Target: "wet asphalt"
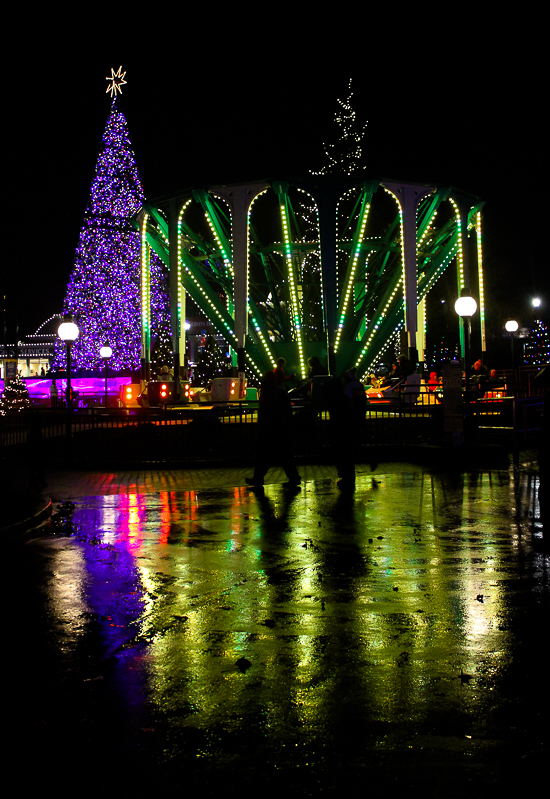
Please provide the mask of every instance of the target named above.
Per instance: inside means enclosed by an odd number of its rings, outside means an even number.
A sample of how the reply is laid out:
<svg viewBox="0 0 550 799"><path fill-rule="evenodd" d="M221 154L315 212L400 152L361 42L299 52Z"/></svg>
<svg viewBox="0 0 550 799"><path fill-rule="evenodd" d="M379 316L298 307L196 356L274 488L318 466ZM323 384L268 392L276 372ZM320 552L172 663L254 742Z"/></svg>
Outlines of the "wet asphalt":
<svg viewBox="0 0 550 799"><path fill-rule="evenodd" d="M60 797L84 788L110 796L133 796L160 789L201 796L248 796L251 792L311 796L488 796L504 789L538 790L547 783L549 709L548 694L549 548L544 542L536 498L538 476L529 470L485 471L447 475L404 464L358 469L355 493L341 493L330 467L304 467L301 491L286 492L281 472L272 471L263 494L244 486L245 469L120 473L50 473L47 478L56 513L42 528L6 539L5 728L9 731L8 762L30 790L54 787Z"/></svg>

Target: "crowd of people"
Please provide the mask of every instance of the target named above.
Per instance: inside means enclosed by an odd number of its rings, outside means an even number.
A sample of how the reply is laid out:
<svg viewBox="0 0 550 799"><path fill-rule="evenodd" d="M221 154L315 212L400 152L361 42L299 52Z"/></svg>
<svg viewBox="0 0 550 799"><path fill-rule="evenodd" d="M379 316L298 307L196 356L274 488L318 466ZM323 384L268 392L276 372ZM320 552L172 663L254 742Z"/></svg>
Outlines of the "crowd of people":
<svg viewBox="0 0 550 799"><path fill-rule="evenodd" d="M247 478L246 482L255 489L262 489L269 466L276 463L282 466L287 477L286 487L299 491L301 479L294 462L290 440L293 434L291 398L314 397L315 378L323 378L321 396L329 412L329 434L331 451L338 473L338 485L343 490L353 490L355 486L355 449L361 438L361 429L365 422L369 388L378 389L391 388L397 391L406 384L407 378L415 373L415 366L405 355L401 355L385 375L378 378L372 373L361 383L354 369L347 370L341 377L330 377L327 369L316 355L308 359L309 372L306 380L295 387L289 387L296 379L295 373L286 374L286 360L282 357L277 360L274 368L263 375L259 391L258 444L256 464L253 477ZM471 367L469 390L477 396L484 396L486 392L500 387L502 381L478 359ZM442 377L432 370L424 381L429 395L442 391Z"/></svg>

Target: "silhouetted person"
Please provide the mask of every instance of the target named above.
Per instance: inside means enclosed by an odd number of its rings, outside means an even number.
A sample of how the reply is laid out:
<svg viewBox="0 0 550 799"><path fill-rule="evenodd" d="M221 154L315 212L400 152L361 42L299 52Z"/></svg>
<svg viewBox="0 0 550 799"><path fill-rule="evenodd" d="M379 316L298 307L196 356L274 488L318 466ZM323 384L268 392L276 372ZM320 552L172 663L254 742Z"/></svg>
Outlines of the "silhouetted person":
<svg viewBox="0 0 550 799"><path fill-rule="evenodd" d="M259 398L257 456L253 478L246 478L247 484L259 488L263 487L265 476L270 466L274 463L279 463L283 468L288 479L287 487L292 488L297 488L302 480L296 468L289 441L292 431L292 407L286 390L278 384L275 372L270 371L264 374L261 381Z"/></svg>
<svg viewBox="0 0 550 799"><path fill-rule="evenodd" d="M486 389L487 378L489 373L487 367L483 365L481 359L478 359L472 366L470 370L470 388L473 398L480 398L484 396Z"/></svg>
<svg viewBox="0 0 550 799"><path fill-rule="evenodd" d="M306 381L302 382L298 388L293 389L291 393L293 397L306 397L312 394L313 388L313 381L315 377L327 376L328 374L326 367L325 368L317 356L311 356L308 360L309 371Z"/></svg>
<svg viewBox="0 0 550 799"><path fill-rule="evenodd" d="M342 381L336 377L326 382L323 388L329 412L329 440L332 456L339 478L337 485L340 489L353 491L355 487L355 474L354 455L355 441L357 434L357 420L354 414L352 399L346 395Z"/></svg>
<svg viewBox="0 0 550 799"><path fill-rule="evenodd" d="M415 370L413 363L404 355L400 355L397 362L397 368L393 376L401 380L413 374Z"/></svg>
<svg viewBox="0 0 550 799"><path fill-rule="evenodd" d="M317 356L313 356L308 359L309 372L308 373L308 381L311 382L315 376L324 376L328 374L326 367L323 366L320 360Z"/></svg>
<svg viewBox="0 0 550 799"><path fill-rule="evenodd" d="M282 386L287 382L293 380L295 376L294 372L290 376L286 376L284 368L286 363L285 359L281 357L276 362L276 366L273 372L275 376L277 385Z"/></svg>

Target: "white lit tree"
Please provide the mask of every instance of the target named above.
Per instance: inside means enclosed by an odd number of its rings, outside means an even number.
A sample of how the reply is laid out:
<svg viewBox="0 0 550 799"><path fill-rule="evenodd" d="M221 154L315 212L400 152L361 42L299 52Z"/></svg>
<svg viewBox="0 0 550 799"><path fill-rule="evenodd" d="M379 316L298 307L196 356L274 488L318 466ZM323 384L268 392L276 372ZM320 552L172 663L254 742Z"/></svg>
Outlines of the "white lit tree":
<svg viewBox="0 0 550 799"><path fill-rule="evenodd" d="M6 384L2 395L0 398L0 415L5 415L8 413L16 413L30 406L30 401L28 391L25 383L18 372L15 378Z"/></svg>
<svg viewBox="0 0 550 799"><path fill-rule="evenodd" d="M360 161L362 154L362 147L367 125L367 121L362 127L357 125L356 114L351 103L353 93L351 89L352 79L349 79L347 100L336 99L339 106L334 117L339 133L337 141L333 144L323 144L328 163L316 172L311 170L311 174L325 175L330 174L351 175L361 169Z"/></svg>
<svg viewBox="0 0 550 799"><path fill-rule="evenodd" d="M333 117L337 127L337 137L334 144L323 143L327 163L317 171L310 169L310 175L338 175L349 176L362 169L361 160L363 145L367 123L362 126L358 124L355 111L352 106L352 79L349 79L347 95L345 100L337 99L338 107ZM316 241L319 237L319 225L316 205L311 202L299 202L297 213L301 234L304 241ZM304 311L309 308L310 314L309 318L304 314L303 332L306 338L310 332L314 341L318 336L317 329L321 321L321 304L304 295ZM302 272L304 276L304 285L308 285L307 272L311 277L309 283L315 286L321 286L321 272L320 253L316 251L309 251L302 264ZM351 192L348 199L354 202L358 189Z"/></svg>

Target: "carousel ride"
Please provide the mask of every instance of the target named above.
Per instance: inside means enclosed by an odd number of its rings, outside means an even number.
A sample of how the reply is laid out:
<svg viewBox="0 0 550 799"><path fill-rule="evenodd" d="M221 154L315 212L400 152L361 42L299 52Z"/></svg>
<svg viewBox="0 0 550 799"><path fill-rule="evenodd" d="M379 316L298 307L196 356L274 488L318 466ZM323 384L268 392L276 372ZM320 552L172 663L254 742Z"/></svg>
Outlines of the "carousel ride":
<svg viewBox="0 0 550 799"><path fill-rule="evenodd" d="M142 379L148 379L151 353L150 253L154 251L169 270L171 331L175 375L179 375L185 349L185 301L189 296L231 348L237 370L253 380L274 367L277 357L285 357L289 369L306 378L308 357L316 355L327 364L332 375L354 367L360 378L374 369L393 345L415 363L424 362L427 295L450 264L456 267L457 297L467 287L478 295L482 350L485 346L480 199L450 187L439 187L394 180L374 180L362 175L328 176L191 189L144 204L134 221L141 234Z"/></svg>

